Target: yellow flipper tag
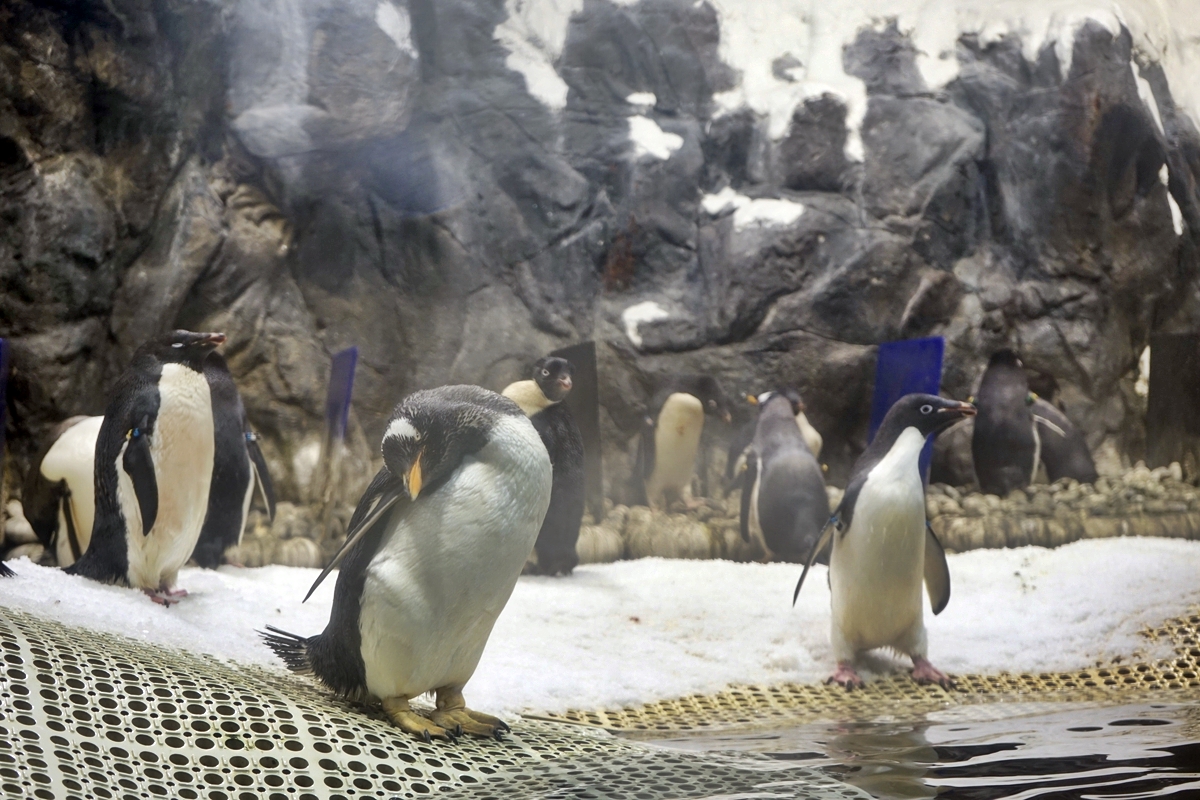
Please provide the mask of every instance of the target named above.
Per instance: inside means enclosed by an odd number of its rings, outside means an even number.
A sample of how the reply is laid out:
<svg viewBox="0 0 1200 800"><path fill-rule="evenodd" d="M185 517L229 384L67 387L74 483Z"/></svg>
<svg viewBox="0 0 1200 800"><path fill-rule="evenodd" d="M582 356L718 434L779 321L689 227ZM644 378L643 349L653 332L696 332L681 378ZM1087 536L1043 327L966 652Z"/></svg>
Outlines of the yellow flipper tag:
<svg viewBox="0 0 1200 800"><path fill-rule="evenodd" d="M757 397L753 395L747 394L745 397L746 401L752 405L758 405L758 401Z"/></svg>

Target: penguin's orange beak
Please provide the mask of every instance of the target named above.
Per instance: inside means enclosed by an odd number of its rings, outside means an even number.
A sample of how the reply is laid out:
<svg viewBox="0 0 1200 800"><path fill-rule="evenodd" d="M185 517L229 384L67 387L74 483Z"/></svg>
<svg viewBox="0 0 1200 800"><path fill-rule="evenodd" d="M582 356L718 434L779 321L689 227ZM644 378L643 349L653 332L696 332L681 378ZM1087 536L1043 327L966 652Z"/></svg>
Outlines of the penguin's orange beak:
<svg viewBox="0 0 1200 800"><path fill-rule="evenodd" d="M421 462L423 451L414 462L407 475L406 485L411 499L416 500L422 488L423 482Z"/></svg>

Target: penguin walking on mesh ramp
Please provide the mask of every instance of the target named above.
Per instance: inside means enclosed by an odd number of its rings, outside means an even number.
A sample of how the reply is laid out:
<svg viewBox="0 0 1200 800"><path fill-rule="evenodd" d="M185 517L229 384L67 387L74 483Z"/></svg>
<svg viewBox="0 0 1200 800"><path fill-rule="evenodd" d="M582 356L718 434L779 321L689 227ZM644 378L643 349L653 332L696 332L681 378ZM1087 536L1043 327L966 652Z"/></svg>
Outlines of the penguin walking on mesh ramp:
<svg viewBox="0 0 1200 800"><path fill-rule="evenodd" d="M539 532L550 501L553 474L548 453L532 423L511 400L476 386L450 386L411 394L394 410L381 445L384 465L365 492L351 520L345 543L308 594L340 563L329 623L322 634L306 638L270 628L263 638L293 671L311 673L337 693L353 697L375 697L396 726L423 739L453 740L459 733L496 737L508 727L498 718L466 709L462 691L476 667L493 626L508 599ZM436 694L436 708L428 718L411 709L409 700L428 691Z"/></svg>
<svg viewBox="0 0 1200 800"><path fill-rule="evenodd" d="M742 476L740 531L744 541L758 540L768 558L801 563L819 537L829 516L828 498L822 472L796 421L797 415L803 413L799 394L790 390L783 392L768 392L757 398L760 411L754 438L746 452L746 468Z"/></svg>
<svg viewBox="0 0 1200 800"><path fill-rule="evenodd" d="M103 416L74 416L54 428L27 474L22 493L22 501L25 515L43 545L54 553L59 567L66 567L78 560L89 545L94 519L94 471L95 447L103 421Z"/></svg>
<svg viewBox="0 0 1200 800"><path fill-rule="evenodd" d="M858 652L886 646L911 657L914 665L913 676L917 682L950 686L951 680L928 661L921 592L924 581L935 616L944 609L950 597L950 580L944 552L925 517L925 493L918 460L927 438L976 413L972 405L925 394L912 394L902 397L888 411L873 441L856 461L842 501L809 556L793 596L794 603L816 555L831 536L833 541L829 572L831 595L831 643L838 667L829 680L851 689L864 685L853 665Z"/></svg>
<svg viewBox="0 0 1200 800"><path fill-rule="evenodd" d="M676 377L656 394L651 403L652 412L645 417L640 435L633 483L634 502L660 509L679 499L692 505L691 483L706 415L719 417L727 424L732 420L728 403L717 381L707 374Z"/></svg>
<svg viewBox="0 0 1200 800"><path fill-rule="evenodd" d="M1005 349L992 354L974 400L978 410L972 437L972 454L975 473L982 492L1002 496L1014 490L1029 485L1036 471L1039 455L1039 434L1031 410L1032 399L1023 365L1015 352Z"/></svg>
<svg viewBox="0 0 1200 800"><path fill-rule="evenodd" d="M240 543L256 486L260 491L270 519L274 519L275 503L273 484L255 434L250 429L244 406L224 357L214 350L204 362L204 376L208 383L212 399L214 438L214 460L206 516L192 557L200 567L214 569L222 563L225 550Z"/></svg>
<svg viewBox="0 0 1200 800"><path fill-rule="evenodd" d="M204 362L211 350L226 340L224 334L177 331L144 344L135 354L131 364L117 382L98 435L94 462L95 518L89 547L66 572L105 582L119 582L141 589L157 603L168 605L186 596L186 591L173 589L178 571L194 550L206 513L214 458L214 427L210 389L204 375Z"/></svg>
<svg viewBox="0 0 1200 800"><path fill-rule="evenodd" d="M534 364L531 380L515 382L504 389L503 395L517 403L530 419L547 449L553 469L553 485L549 507L534 548L535 558L527 564L526 571L533 574L554 575L569 575L578 563L576 547L586 499L584 452L582 435L568 406L563 402L572 389L573 366L565 359L547 355Z"/></svg>

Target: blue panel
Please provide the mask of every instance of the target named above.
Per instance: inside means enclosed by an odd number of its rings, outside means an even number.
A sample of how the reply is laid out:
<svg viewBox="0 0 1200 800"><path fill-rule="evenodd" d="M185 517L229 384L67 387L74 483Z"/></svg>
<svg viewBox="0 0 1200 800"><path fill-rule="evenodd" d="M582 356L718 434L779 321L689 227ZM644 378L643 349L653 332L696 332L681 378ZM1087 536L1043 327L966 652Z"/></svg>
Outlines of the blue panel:
<svg viewBox="0 0 1200 800"><path fill-rule="evenodd" d="M357 357L357 347L351 347L333 355L331 375L327 393L326 414L326 424L332 441L343 441L347 429Z"/></svg>
<svg viewBox="0 0 1200 800"><path fill-rule="evenodd" d="M939 394L944 353L944 340L941 336L882 343L879 348L869 430L869 439L873 439L887 412L896 401L905 395L913 393ZM932 453L933 442L932 437L923 450L920 463L923 477L927 482Z"/></svg>

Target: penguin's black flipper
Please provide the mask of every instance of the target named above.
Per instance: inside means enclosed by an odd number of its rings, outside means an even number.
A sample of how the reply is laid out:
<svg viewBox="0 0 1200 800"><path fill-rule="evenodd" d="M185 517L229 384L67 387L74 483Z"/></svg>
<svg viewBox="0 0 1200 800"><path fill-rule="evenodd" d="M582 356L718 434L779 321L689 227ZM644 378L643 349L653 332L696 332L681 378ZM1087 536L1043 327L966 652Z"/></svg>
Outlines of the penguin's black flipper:
<svg viewBox="0 0 1200 800"><path fill-rule="evenodd" d="M757 454L751 449L746 455L746 468L742 476L742 482L740 506L740 531L742 539L746 542L750 542L749 522L753 497L753 490L758 478L758 461Z"/></svg>
<svg viewBox="0 0 1200 800"><path fill-rule="evenodd" d="M655 421L653 417L648 416L644 418L638 442L638 446L635 464L635 473L631 482L632 486L632 502L636 505L649 505L645 484L653 472L656 457L655 432Z"/></svg>
<svg viewBox="0 0 1200 800"><path fill-rule="evenodd" d="M258 436L248 431L246 435L248 453L253 467L257 486L267 507L269 518L273 523L276 510L276 500L272 480L264 457L257 443Z"/></svg>
<svg viewBox="0 0 1200 800"><path fill-rule="evenodd" d="M793 607L796 602L806 576L818 555L830 540L839 518L836 512L824 526L806 561L804 569L796 586L793 597Z"/></svg>
<svg viewBox="0 0 1200 800"><path fill-rule="evenodd" d="M307 600L333 569L335 569L352 549L389 510L406 495L402 481L392 476L385 466L375 477L360 500L350 521L345 540L339 550L330 563L317 578L302 602Z"/></svg>
<svg viewBox="0 0 1200 800"><path fill-rule="evenodd" d="M141 515L143 535L149 535L155 523L158 507L158 491L148 433L139 427L134 427L130 432L122 463L124 470L132 480Z"/></svg>
<svg viewBox="0 0 1200 800"><path fill-rule="evenodd" d="M11 570L4 562L0 561L0 578L4 578L15 577L16 573Z"/></svg>
<svg viewBox="0 0 1200 800"><path fill-rule="evenodd" d="M951 589L949 572L944 550L936 536L930 524L926 520L926 528L924 566L924 579L931 604L933 614L938 615L946 606L950 598Z"/></svg>

